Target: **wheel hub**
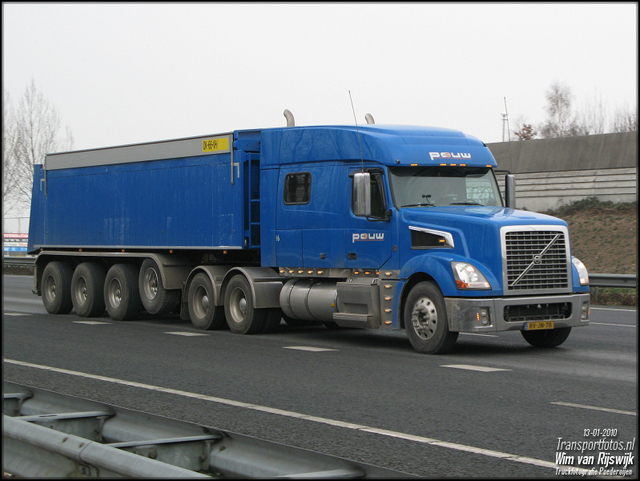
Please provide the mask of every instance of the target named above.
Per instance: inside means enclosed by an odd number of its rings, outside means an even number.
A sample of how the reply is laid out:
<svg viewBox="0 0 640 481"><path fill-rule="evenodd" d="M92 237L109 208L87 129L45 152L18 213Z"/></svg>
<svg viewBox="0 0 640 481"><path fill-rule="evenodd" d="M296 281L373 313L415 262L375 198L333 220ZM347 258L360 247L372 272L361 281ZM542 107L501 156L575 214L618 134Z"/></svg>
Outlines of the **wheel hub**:
<svg viewBox="0 0 640 481"><path fill-rule="evenodd" d="M246 315L247 311L247 301L244 293L241 288L236 288L232 293L230 297L230 310L234 322L239 323L243 321Z"/></svg>
<svg viewBox="0 0 640 481"><path fill-rule="evenodd" d="M209 299L208 294L205 288L199 285L194 296L194 301L193 305L196 315L200 318L204 318L206 315L209 308Z"/></svg>
<svg viewBox="0 0 640 481"><path fill-rule="evenodd" d="M153 269L148 269L145 276L144 290L146 295L148 299L153 300L157 296L158 288L158 277L156 271Z"/></svg>
<svg viewBox="0 0 640 481"><path fill-rule="evenodd" d="M426 340L432 338L434 335L436 330L438 319L437 310L435 305L429 298L420 298L415 304L412 313L411 321L416 334L421 338Z"/></svg>

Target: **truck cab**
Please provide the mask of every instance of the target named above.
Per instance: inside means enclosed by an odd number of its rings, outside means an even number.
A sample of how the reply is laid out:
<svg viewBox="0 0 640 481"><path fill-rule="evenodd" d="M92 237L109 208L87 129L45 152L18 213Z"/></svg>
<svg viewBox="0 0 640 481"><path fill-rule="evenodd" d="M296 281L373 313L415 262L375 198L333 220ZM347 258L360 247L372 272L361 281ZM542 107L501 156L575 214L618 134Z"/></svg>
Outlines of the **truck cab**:
<svg viewBox="0 0 640 481"><path fill-rule="evenodd" d="M459 332L481 332L521 330L526 340L534 345L549 346L562 344L572 327L588 325L588 275L582 263L571 256L567 223L551 216L518 210L504 203L495 174L496 162L484 143L460 132L444 129L375 126L357 127L332 126L262 131L261 169L274 172L262 176L264 193L270 184L279 186L275 195L261 195L263 227L272 223L273 229L262 234L262 265L277 265L281 276L291 277L282 290L281 303L287 315L309 318L315 307L314 319L340 326L406 329L414 347L421 352L445 352L451 348Z"/></svg>

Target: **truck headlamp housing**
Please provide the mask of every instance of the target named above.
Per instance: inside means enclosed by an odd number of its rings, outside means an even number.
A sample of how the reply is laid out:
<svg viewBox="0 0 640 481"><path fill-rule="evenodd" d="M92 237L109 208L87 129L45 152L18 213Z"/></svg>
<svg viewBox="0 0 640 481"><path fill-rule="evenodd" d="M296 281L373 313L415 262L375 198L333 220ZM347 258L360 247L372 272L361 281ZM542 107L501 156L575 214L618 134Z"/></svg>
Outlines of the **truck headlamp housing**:
<svg viewBox="0 0 640 481"><path fill-rule="evenodd" d="M577 258L572 256L572 264L576 267L579 277L579 281L581 286L589 285L589 278L587 269L583 263Z"/></svg>
<svg viewBox="0 0 640 481"><path fill-rule="evenodd" d="M467 262L452 261L451 264L457 288L460 289L491 289L491 286L483 274L473 265Z"/></svg>

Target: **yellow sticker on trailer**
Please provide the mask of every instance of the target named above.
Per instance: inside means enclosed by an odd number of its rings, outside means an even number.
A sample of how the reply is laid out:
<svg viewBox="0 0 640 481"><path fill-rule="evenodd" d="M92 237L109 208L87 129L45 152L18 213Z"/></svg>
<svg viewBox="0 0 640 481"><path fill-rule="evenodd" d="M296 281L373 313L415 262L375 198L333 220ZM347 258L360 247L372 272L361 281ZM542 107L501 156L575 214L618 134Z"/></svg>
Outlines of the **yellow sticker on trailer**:
<svg viewBox="0 0 640 481"><path fill-rule="evenodd" d="M212 152L229 151L229 137L221 137L219 138L206 139L202 141L202 152Z"/></svg>

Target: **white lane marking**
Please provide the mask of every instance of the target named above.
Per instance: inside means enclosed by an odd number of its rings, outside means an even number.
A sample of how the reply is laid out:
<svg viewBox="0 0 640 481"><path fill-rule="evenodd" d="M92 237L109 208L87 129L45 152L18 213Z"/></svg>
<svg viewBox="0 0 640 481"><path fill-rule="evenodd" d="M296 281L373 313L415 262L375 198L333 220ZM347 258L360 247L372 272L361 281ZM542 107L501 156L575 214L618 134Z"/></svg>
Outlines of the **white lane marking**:
<svg viewBox="0 0 640 481"><path fill-rule="evenodd" d="M637 327L636 325L624 324L605 323L595 322L589 321L589 324L600 325L612 326L623 327Z"/></svg>
<svg viewBox="0 0 640 481"><path fill-rule="evenodd" d="M337 349L322 348L309 346L285 346L284 349L288 349L305 351L314 352L333 351L337 351Z"/></svg>
<svg viewBox="0 0 640 481"><path fill-rule="evenodd" d="M551 402L551 404L584 409L597 410L601 411L627 415L637 416L637 413L632 411L627 411L609 408L577 404L564 402Z"/></svg>
<svg viewBox="0 0 640 481"><path fill-rule="evenodd" d="M73 321L73 323L85 324L90 325L96 325L107 324L111 324L110 322L96 321Z"/></svg>
<svg viewBox="0 0 640 481"><path fill-rule="evenodd" d="M31 314L23 313L12 313L4 312L3 315L10 316L26 316Z"/></svg>
<svg viewBox="0 0 640 481"><path fill-rule="evenodd" d="M165 332L165 334L183 336L187 337L200 336L208 336L208 334L201 333L183 332L178 331L174 332Z"/></svg>
<svg viewBox="0 0 640 481"><path fill-rule="evenodd" d="M31 363L8 359L3 359L6 363L66 374L144 389L192 398L279 415L350 429L361 431L442 447L459 451L473 453L495 458L553 469L557 469L557 465L553 462L491 450L414 435L392 431L320 417L312 416L290 411L221 398L140 383L101 376ZM577 474L583 473L587 474L588 470L580 468L573 468Z"/></svg>
<svg viewBox="0 0 640 481"><path fill-rule="evenodd" d="M490 367L470 365L460 364L454 364L450 365L441 365L441 367L455 368L459 369L477 371L483 372L506 371L511 371L511 369L494 368Z"/></svg>

